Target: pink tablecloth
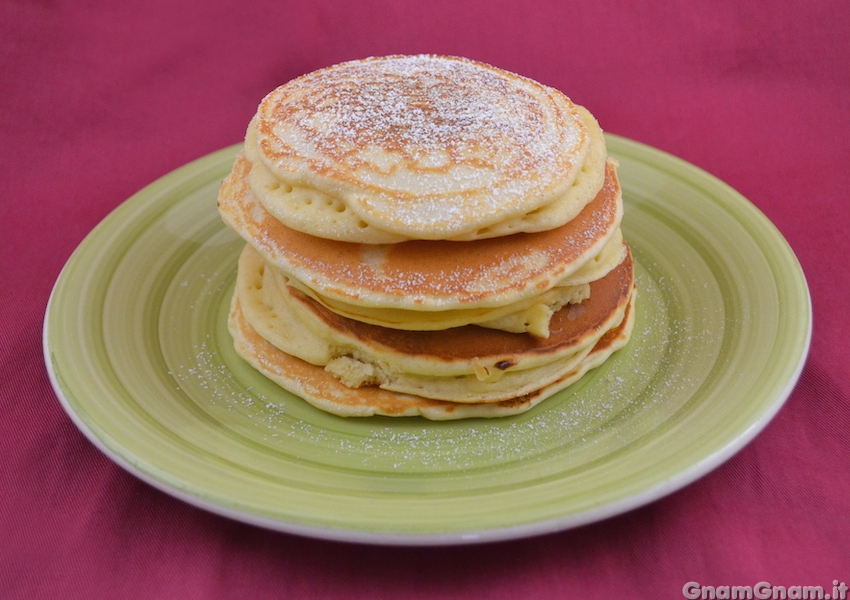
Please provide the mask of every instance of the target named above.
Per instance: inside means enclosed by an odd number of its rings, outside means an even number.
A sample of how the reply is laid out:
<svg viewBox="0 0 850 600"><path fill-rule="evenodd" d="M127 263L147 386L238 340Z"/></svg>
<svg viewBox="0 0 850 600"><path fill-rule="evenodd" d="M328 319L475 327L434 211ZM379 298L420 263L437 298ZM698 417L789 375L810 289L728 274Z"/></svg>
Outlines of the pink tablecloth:
<svg viewBox="0 0 850 600"><path fill-rule="evenodd" d="M687 581L722 587L766 582L789 587L850 582L850 328L846 316L850 246L850 10L843 0L647 2L366 1L362 2L307 1L91 2L4 0L0 5L0 313L2 324L0 395L0 598L556 598L678 598ZM370 55L423 52L464 55L524 74L562 90L592 111L606 130L661 148L703 168L741 191L777 225L797 254L808 278L816 317L811 352L798 386L773 422L742 452L695 484L638 510L575 530L513 542L453 548L387 548L318 541L254 528L194 508L144 484L108 460L73 426L51 389L41 355L41 326L48 295L65 260L89 231L118 204L157 177L210 152L239 141L260 97L280 83L317 67Z"/></svg>

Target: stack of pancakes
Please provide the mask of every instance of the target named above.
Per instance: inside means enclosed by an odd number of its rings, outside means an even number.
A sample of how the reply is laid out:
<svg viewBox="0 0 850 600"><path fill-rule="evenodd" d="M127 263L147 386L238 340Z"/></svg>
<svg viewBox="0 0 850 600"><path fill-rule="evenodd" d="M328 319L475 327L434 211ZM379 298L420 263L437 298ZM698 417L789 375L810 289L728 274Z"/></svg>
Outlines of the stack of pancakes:
<svg viewBox="0 0 850 600"><path fill-rule="evenodd" d="M264 97L247 131L244 148L221 188L218 205L224 221L248 242L240 258L229 324L238 354L273 381L323 410L343 416L423 416L433 419L501 416L523 412L579 378L628 342L633 320L634 282L631 254L619 231L623 208L615 161L607 157L603 133L591 114L556 90L491 66L461 58L428 56L389 56L342 63L292 80Z"/></svg>

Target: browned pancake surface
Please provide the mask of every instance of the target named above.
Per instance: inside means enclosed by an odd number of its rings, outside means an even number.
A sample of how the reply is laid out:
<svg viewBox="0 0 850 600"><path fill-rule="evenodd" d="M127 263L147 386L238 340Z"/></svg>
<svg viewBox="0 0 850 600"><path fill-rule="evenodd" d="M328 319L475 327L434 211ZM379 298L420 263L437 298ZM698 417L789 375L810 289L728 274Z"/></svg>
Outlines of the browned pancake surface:
<svg viewBox="0 0 850 600"><path fill-rule="evenodd" d="M375 387L348 388L322 368L298 359L280 350L262 338L243 317L238 298L234 298L229 324L235 340L237 352L255 368L290 392L299 396L320 409L342 416L421 416L439 420L481 417L501 417L525 412L556 392L576 381L589 369L601 365L611 352L623 346L629 339L634 319L632 304L627 305L625 317L619 326L606 332L580 366L542 389L511 399L491 403L463 404L397 393Z"/></svg>
<svg viewBox="0 0 850 600"><path fill-rule="evenodd" d="M387 328L358 321L337 315L296 290L291 290L292 294L322 319L327 326L347 336L353 336L369 345L378 344L402 355L427 357L439 361L468 360L478 358L486 362L500 356L510 363L512 357L553 354L568 348L579 347L602 329L610 327L612 318L628 303L633 285L633 263L630 250L621 264L602 279L592 282L590 298L578 305L567 305L554 314L550 323L550 336L544 340L526 333L512 333L472 325L437 331L413 331ZM504 368L513 366L505 363Z"/></svg>
<svg viewBox="0 0 850 600"><path fill-rule="evenodd" d="M320 293L346 302L423 309L445 309L469 306L498 306L541 291L575 270L600 250L618 227L622 214L621 194L615 164L608 162L604 186L594 200L574 219L562 227L538 233L524 233L472 242L432 241L411 241L388 245L357 244L314 237L288 228L264 211L244 180L251 165L241 154L237 159L232 172L223 183L219 198L219 209L225 221L272 263Z"/></svg>

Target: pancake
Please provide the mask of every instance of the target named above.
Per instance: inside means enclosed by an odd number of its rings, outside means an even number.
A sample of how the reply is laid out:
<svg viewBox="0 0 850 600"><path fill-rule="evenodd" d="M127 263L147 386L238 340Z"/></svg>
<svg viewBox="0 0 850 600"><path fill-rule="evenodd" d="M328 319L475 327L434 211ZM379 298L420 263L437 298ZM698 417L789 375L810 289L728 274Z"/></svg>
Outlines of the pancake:
<svg viewBox="0 0 850 600"><path fill-rule="evenodd" d="M273 216L291 228L313 236L360 243L393 243L407 239L472 240L555 228L569 221L597 194L604 181L606 150L601 130L591 114L558 91L518 75L473 60L436 56L390 56L347 62L309 73L279 87L264 98L246 133L245 153L252 167L248 181L259 200Z"/></svg>
<svg viewBox="0 0 850 600"><path fill-rule="evenodd" d="M458 402L494 402L523 394L558 378L578 365L603 335L620 324L633 291L633 271L630 253L619 266L603 278L590 284L592 301L562 308L552 316L552 334L547 340L524 334L515 334L471 325L439 331L408 331L381 327L343 317L330 311L292 287L281 290L256 252L247 246L240 258L236 291L245 318L260 335L281 350L310 363L326 367L348 386L377 385L385 389Z"/></svg>
<svg viewBox="0 0 850 600"><path fill-rule="evenodd" d="M605 183L594 199L573 219L558 228L536 233L523 233L469 242L419 240L379 245L342 242L308 235L288 227L268 213L245 181L252 165L241 154L220 189L218 205L223 220L261 254L265 260L292 278L330 299L357 306L429 311L505 306L540 294L564 282L600 253L609 241L617 235L623 212L621 193L614 160L607 160Z"/></svg>
<svg viewBox="0 0 850 600"><path fill-rule="evenodd" d="M634 322L634 263L621 229L623 205L616 160L608 157L603 133L592 114L556 90L510 72L466 59L428 55L379 57L339 64L299 77L275 89L262 100L247 129L244 146L219 191L218 208L224 222L247 242L239 261L228 326L238 354L267 377L321 409L342 416L422 416L435 420L504 416L524 412L597 367L628 342Z"/></svg>
<svg viewBox="0 0 850 600"><path fill-rule="evenodd" d="M333 312L346 317L380 326L409 330L432 331L473 324L515 333L527 333L544 338L549 337L549 322L555 311L568 304L580 303L590 296L590 282L602 278L623 261L625 254L622 235L618 230L600 253L554 287L539 294L504 306L425 311L393 308L384 306L370 307L356 305L331 299L291 278L271 265L267 265L278 286L290 285L314 299Z"/></svg>
<svg viewBox="0 0 850 600"><path fill-rule="evenodd" d="M323 411L343 417L368 417L379 415L394 417L423 417L433 420L451 420L473 418L496 418L520 414L529 410L551 396L578 381L590 370L602 365L614 352L625 346L630 337L634 322L634 296L630 302L620 325L604 334L593 348L575 368L554 381L530 393L498 402L480 403L460 403L430 399L419 396L388 391L375 386L352 388L345 385L321 367L303 361L278 349L257 333L244 318L238 297L234 296L228 324L237 353L245 359L247 363L284 389Z"/></svg>

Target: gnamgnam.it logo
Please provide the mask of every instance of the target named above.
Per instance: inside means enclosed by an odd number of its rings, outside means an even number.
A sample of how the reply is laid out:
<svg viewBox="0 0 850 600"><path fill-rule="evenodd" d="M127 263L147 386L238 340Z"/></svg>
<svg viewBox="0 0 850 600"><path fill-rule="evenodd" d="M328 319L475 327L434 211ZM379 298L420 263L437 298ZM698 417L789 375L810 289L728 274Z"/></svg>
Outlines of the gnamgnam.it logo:
<svg viewBox="0 0 850 600"><path fill-rule="evenodd" d="M843 582L833 579L831 591L827 591L821 586L802 585L798 586L787 586L773 585L768 582L760 582L752 586L723 585L717 586L705 585L692 581L685 584L682 589L683 597L692 600L800 600L847 600L847 593L850 588Z"/></svg>

